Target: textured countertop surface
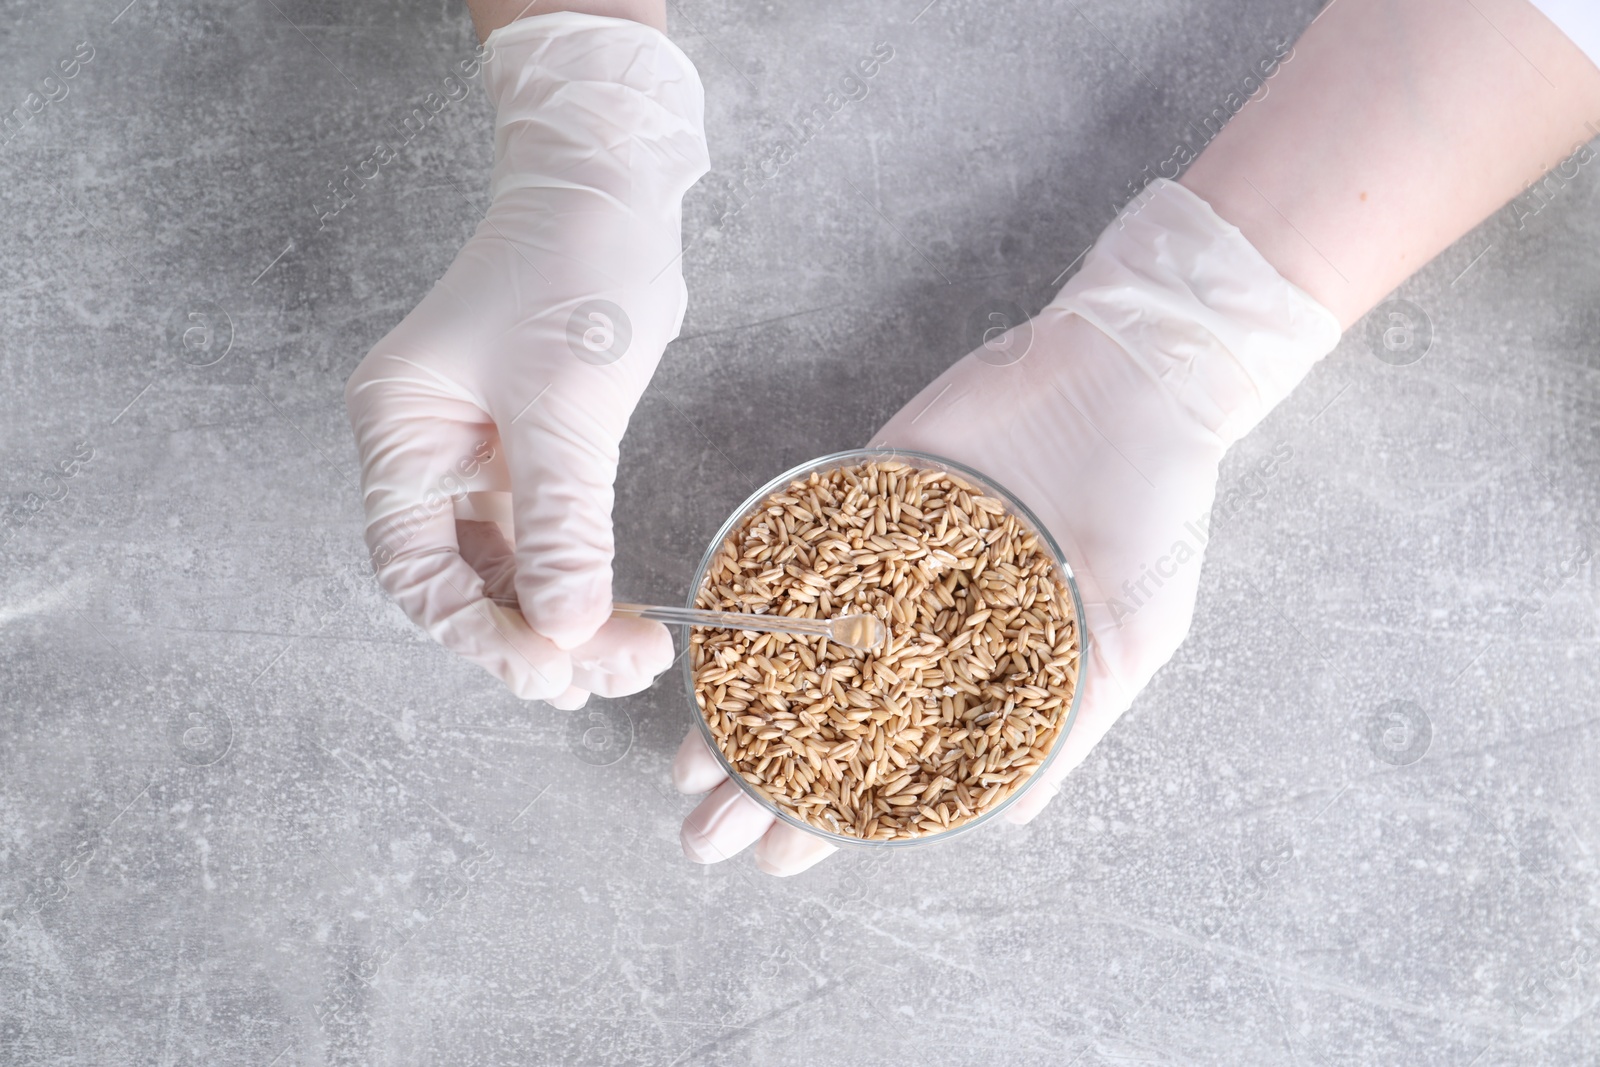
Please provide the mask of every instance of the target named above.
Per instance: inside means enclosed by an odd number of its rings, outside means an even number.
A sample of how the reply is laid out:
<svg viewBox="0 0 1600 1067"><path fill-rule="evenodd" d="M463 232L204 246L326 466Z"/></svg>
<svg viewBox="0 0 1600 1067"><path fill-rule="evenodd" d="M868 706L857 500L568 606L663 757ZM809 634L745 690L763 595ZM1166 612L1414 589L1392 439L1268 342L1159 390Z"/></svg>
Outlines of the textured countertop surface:
<svg viewBox="0 0 1600 1067"><path fill-rule="evenodd" d="M682 859L668 764L690 716L678 673L641 695L568 714L519 700L430 643L362 576L357 464L340 390L359 358L437 279L484 210L492 146L481 80L444 108L326 224L327 187L441 86L476 44L455 2L5 0L0 6L0 109L53 95L0 153L0 1057L4 1065L641 1064L1577 1064L1600 1048L1599 590L1591 562L1600 478L1600 186L1587 165L1531 210L1499 212L1397 293L1413 346L1398 353L1371 316L1227 460L1192 637L1039 820L884 860L853 852L786 882L761 876L746 858L704 869ZM971 319L997 299L1037 311L1137 178L1316 12L1312 0L986 5L960 0L778 5L696 1L671 5L672 33L703 73L714 167L684 206L690 312L626 438L617 497L619 590L634 600L678 600L716 524L756 484L805 457L856 444L966 348ZM886 44L894 55L784 166L763 168L789 121L838 90L853 61ZM1291 456L1266 480L1247 469L1284 445ZM42 81L87 45L71 79ZM1449 167L1417 155L1448 196Z"/></svg>

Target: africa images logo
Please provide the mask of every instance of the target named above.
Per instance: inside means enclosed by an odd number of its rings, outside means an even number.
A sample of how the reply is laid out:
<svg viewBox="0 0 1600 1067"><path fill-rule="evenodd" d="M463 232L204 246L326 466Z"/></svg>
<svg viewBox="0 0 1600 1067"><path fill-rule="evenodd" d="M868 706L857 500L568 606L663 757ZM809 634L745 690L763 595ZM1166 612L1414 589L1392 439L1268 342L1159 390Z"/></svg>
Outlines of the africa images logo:
<svg viewBox="0 0 1600 1067"><path fill-rule="evenodd" d="M567 322L567 335L569 347L576 357L589 365L604 366L615 362L627 353L632 338L631 321L622 308L613 302L601 299L584 301L572 313Z"/></svg>

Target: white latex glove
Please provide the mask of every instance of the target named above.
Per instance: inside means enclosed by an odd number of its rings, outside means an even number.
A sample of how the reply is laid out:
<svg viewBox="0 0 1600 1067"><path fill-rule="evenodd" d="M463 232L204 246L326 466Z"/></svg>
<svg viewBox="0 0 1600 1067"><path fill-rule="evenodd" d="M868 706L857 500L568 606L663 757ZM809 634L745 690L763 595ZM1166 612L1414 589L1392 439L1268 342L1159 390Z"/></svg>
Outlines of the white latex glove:
<svg viewBox="0 0 1600 1067"><path fill-rule="evenodd" d="M443 645L497 675L519 696L576 708L593 692L610 697L640 690L674 658L670 636L660 624L610 619L613 486L622 434L665 346L679 331L687 300L679 261L681 198L708 167L700 79L688 58L660 32L635 22L565 12L521 19L489 35L483 78L496 112L491 204L476 232L422 302L363 359L346 386L346 399L361 458L367 541L383 586L409 616ZM484 598L515 593L521 614Z"/></svg>
<svg viewBox="0 0 1600 1067"><path fill-rule="evenodd" d="M1014 823L1033 819L1179 645L1190 626L1220 459L1227 448L1254 427L1336 344L1341 333L1334 315L1277 273L1238 231L1182 186L1160 180L1101 235L1082 268L1039 315L956 363L892 418L872 442L944 455L988 474L1028 505L1058 540L1080 584L1090 641L1077 720L1047 772L1006 813ZM759 839L757 865L772 873L796 873L834 850L825 841L772 819L740 790L693 731L680 749L673 770L675 785L685 792L717 790L686 819L681 840L689 858L712 863Z"/></svg>

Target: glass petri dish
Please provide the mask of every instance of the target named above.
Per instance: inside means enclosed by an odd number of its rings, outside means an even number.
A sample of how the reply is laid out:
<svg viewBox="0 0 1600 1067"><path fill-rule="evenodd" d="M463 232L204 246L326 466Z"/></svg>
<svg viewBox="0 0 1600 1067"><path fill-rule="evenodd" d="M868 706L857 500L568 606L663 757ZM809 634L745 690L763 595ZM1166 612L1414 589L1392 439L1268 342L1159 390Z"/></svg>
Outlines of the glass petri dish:
<svg viewBox="0 0 1600 1067"><path fill-rule="evenodd" d="M1061 731L1041 764L1034 769L1027 782L986 812L943 831L887 840L865 840L856 836L829 832L792 815L737 772L720 748L698 704L692 656L683 655L683 671L689 708L701 737L729 777L775 819L840 847L863 849L898 849L919 847L957 837L993 820L1035 786L1062 750L1062 742L1074 726L1082 692L1089 645L1082 602L1073 572L1056 541L1033 513L1014 494L983 473L945 457L907 449L869 448L835 452L796 466L779 474L751 494L724 522L709 543L689 589L686 606L693 608L717 553L729 537L770 496L811 475L867 462L896 460L918 468L947 471L1002 502L1047 550L1067 591L1078 636L1079 674Z"/></svg>

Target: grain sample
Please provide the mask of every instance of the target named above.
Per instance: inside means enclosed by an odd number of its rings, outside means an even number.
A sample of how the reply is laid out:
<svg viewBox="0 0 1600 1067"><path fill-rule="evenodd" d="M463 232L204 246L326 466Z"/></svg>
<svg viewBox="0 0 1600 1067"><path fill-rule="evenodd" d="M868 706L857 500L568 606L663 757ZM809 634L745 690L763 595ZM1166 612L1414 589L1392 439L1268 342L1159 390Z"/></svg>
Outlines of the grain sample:
<svg viewBox="0 0 1600 1067"><path fill-rule="evenodd" d="M697 703L719 749L740 775L782 810L821 830L868 840L912 838L949 830L995 807L1024 785L1062 733L1077 683L1080 645L1071 598L1048 548L1005 505L949 472L886 459L812 473L763 501L716 552L696 598L699 608L821 618L872 613L887 625L888 641L873 652L856 652L825 639L720 629L694 629L689 640Z"/></svg>

